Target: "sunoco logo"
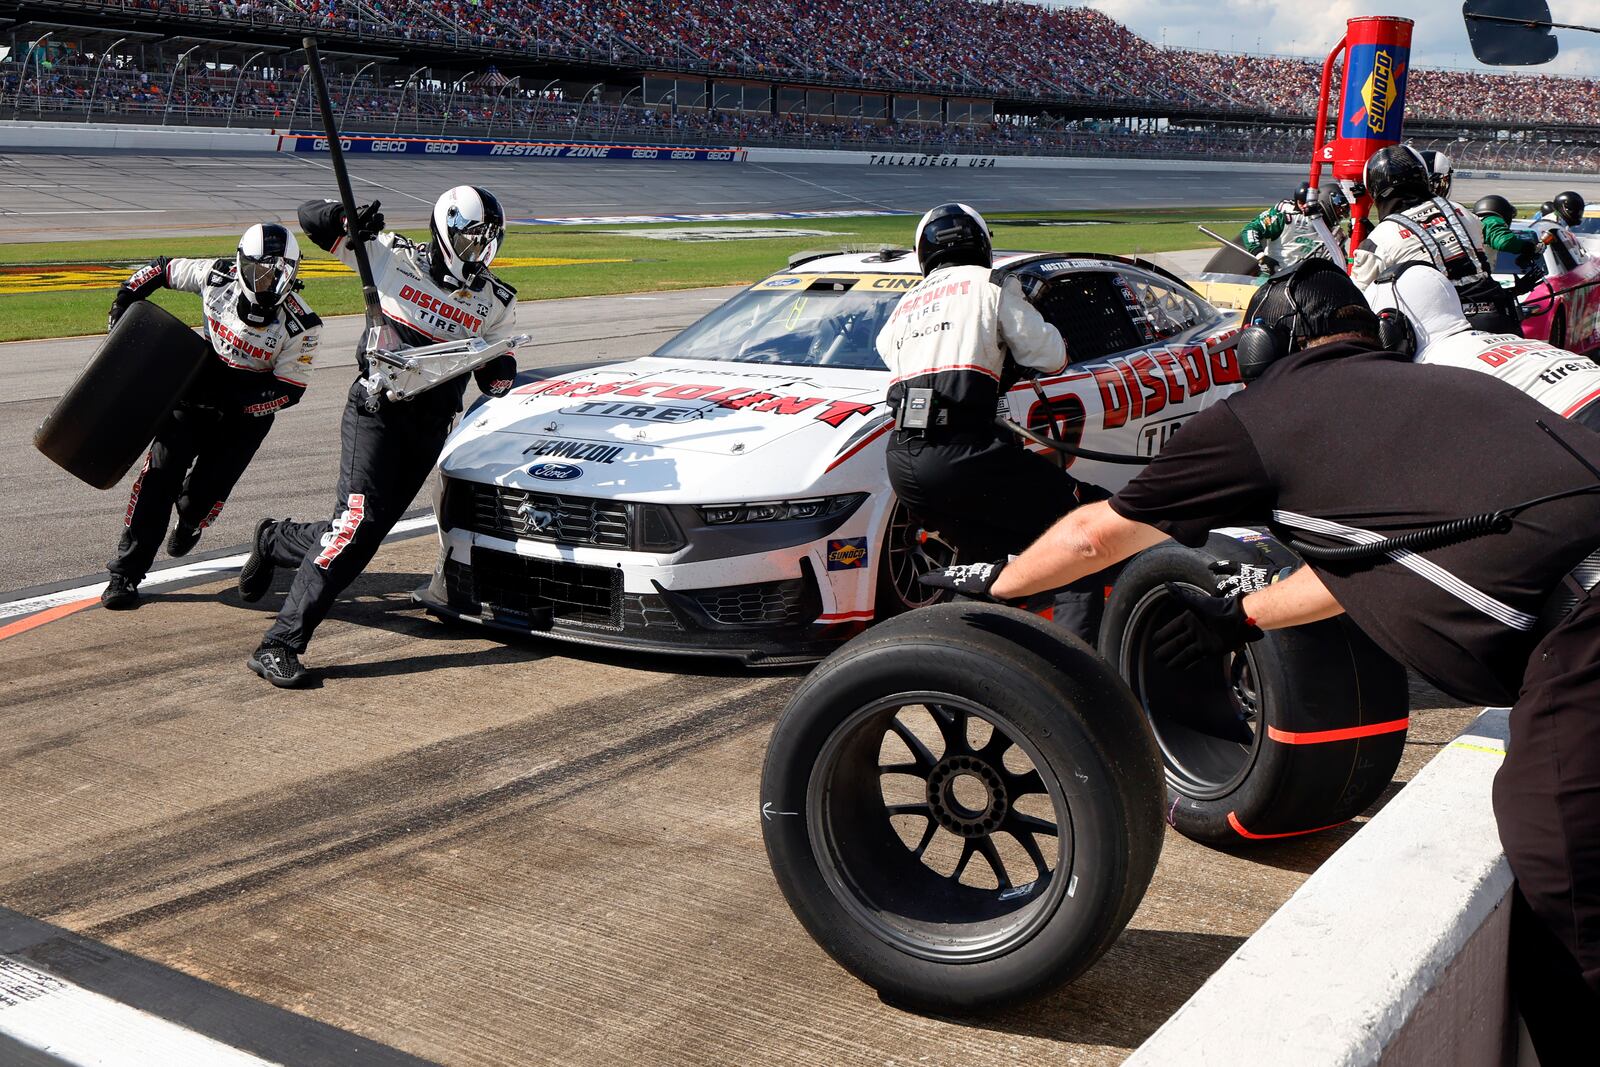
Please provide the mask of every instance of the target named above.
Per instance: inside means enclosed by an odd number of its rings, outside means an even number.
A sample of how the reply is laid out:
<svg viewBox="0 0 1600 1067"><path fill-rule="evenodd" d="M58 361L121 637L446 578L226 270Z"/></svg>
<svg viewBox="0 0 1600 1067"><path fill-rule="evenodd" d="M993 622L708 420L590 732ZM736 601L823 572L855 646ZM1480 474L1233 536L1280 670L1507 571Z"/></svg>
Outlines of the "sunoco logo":
<svg viewBox="0 0 1600 1067"><path fill-rule="evenodd" d="M1387 49L1378 49L1374 57L1374 68L1363 86L1362 98L1366 108L1368 129L1374 133L1383 133L1386 129L1388 113L1397 96L1393 54Z"/></svg>

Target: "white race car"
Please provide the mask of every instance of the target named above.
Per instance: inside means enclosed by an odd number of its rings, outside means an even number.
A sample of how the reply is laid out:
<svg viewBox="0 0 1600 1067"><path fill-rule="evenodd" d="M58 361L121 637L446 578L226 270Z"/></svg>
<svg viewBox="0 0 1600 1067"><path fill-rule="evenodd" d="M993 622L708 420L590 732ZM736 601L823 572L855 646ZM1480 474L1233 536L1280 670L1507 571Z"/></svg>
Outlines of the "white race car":
<svg viewBox="0 0 1600 1067"><path fill-rule="evenodd" d="M883 451L893 418L884 400L890 378L872 343L900 296L920 279L914 257L902 249L874 253L813 255L744 290L644 359L615 364L552 369L470 412L445 446L436 502L441 551L434 576L417 598L437 615L586 644L718 656L772 664L815 660L872 621L936 599L916 579L954 557L941 535L899 506L888 484ZM1062 374L1033 383L1016 383L1006 395L1006 415L1021 425L1106 454L1151 456L1185 419L1238 387L1232 320L1175 277L1145 261L1102 255L1002 253L995 267L1019 276L1032 303L1064 334L1072 364ZM1076 476L1113 492L1139 467L1064 456Z"/></svg>

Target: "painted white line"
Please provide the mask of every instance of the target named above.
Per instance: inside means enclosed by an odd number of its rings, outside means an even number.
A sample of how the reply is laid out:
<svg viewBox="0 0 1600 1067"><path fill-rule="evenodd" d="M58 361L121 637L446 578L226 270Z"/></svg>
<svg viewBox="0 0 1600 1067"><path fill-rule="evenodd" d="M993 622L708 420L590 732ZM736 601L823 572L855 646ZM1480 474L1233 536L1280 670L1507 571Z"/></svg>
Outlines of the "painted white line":
<svg viewBox="0 0 1600 1067"><path fill-rule="evenodd" d="M0 955L0 1049L14 1042L43 1055L41 1062L88 1067L141 1067L152 1064L205 1064L214 1067L268 1067L273 1063L136 1008L78 986L37 969L14 956Z"/></svg>
<svg viewBox="0 0 1600 1067"><path fill-rule="evenodd" d="M24 216L114 214L143 213L167 213L167 209L103 209L81 210L27 211L15 211L0 209L0 216Z"/></svg>
<svg viewBox="0 0 1600 1067"><path fill-rule="evenodd" d="M141 591L163 585L222 574L240 569L248 557L248 552L180 565L153 571L140 583ZM107 581L92 584L0 604L0 619L16 617L98 596L106 589ZM430 515L403 520L394 526L391 535L409 533L434 527L436 520Z"/></svg>

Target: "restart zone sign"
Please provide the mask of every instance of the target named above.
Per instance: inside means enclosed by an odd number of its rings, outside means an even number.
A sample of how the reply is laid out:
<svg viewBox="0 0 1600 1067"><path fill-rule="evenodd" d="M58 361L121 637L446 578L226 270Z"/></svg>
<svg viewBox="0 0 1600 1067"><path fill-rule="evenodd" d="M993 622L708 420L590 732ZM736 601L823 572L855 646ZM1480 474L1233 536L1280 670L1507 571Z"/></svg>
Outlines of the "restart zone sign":
<svg viewBox="0 0 1600 1067"><path fill-rule="evenodd" d="M342 152L382 155L439 156L484 156L541 159L597 159L664 162L743 162L745 151L737 148L644 146L460 139L432 139L408 137L385 138L368 136L349 135L339 138ZM280 150L286 148L285 141L292 141L292 150L299 153L328 153L329 147L326 136L307 132L291 132L280 137Z"/></svg>

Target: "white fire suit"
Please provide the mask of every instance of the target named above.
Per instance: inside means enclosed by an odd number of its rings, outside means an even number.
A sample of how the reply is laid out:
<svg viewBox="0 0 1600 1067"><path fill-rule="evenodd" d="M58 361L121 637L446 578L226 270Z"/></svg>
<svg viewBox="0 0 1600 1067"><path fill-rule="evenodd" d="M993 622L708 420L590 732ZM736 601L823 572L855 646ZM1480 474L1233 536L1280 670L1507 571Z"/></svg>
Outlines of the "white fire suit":
<svg viewBox="0 0 1600 1067"><path fill-rule="evenodd" d="M1469 320L1478 328L1502 332L1521 332L1515 297L1493 278L1491 261L1484 246L1482 222L1462 206L1439 196L1382 219L1353 253L1350 275L1361 289L1391 279L1396 269L1411 263L1429 263L1454 285Z"/></svg>

